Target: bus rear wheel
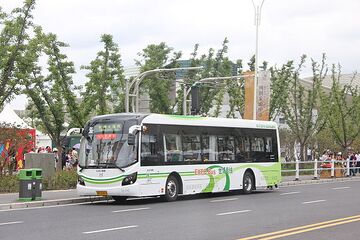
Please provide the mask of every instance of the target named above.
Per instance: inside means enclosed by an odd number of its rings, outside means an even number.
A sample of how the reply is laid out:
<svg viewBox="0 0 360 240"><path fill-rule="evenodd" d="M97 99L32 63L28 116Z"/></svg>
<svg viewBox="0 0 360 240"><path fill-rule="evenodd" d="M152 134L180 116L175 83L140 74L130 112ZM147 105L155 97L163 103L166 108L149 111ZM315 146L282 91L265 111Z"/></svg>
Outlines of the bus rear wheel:
<svg viewBox="0 0 360 240"><path fill-rule="evenodd" d="M171 202L169 201L174 201L177 199L179 191L179 185L177 179L173 176L169 176L169 177L167 180L165 188L165 200Z"/></svg>
<svg viewBox="0 0 360 240"><path fill-rule="evenodd" d="M247 171L248 172L245 172L243 179L243 193L245 194L249 194L253 191L255 182L254 183L254 179L253 174Z"/></svg>

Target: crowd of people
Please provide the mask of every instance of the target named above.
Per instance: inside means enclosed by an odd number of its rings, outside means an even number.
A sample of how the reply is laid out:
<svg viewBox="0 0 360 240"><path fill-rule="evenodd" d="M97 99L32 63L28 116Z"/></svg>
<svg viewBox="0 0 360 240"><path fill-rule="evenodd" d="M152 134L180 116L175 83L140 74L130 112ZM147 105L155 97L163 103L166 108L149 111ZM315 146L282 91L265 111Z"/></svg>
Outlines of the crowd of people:
<svg viewBox="0 0 360 240"><path fill-rule="evenodd" d="M349 162L350 172L350 176L356 176L358 170L360 174L360 152L350 151L349 150L348 154L344 154L341 152L333 152L328 149L329 150L324 151L322 157L321 155L320 160L324 162L324 164L329 163L333 160L334 160L338 163L340 163L343 167L347 167L347 163Z"/></svg>
<svg viewBox="0 0 360 240"><path fill-rule="evenodd" d="M76 168L76 167L78 163L78 153L76 149L74 148L66 150L66 146L62 146L62 151L60 156L57 148L53 148L53 149L49 146L45 146L47 147L39 147L38 149L34 149L29 152L36 153L54 153L55 155L55 167L57 167L58 161L61 160L61 168L64 170L70 170Z"/></svg>

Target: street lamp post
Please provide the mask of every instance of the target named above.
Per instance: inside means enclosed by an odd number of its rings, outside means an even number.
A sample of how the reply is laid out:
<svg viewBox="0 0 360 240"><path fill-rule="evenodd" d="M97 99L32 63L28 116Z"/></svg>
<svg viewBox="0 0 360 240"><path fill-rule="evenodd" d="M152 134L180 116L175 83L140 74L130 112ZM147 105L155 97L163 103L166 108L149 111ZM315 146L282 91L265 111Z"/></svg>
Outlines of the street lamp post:
<svg viewBox="0 0 360 240"><path fill-rule="evenodd" d="M126 87L125 92L126 90L125 97L125 110L128 114L129 110L129 98L130 96L135 97L135 112L139 112L139 86L142 81L145 77L155 73L164 72L168 72L180 70L196 70L204 68L201 66L199 67L191 67L173 68L155 69L143 72L136 76L134 80L130 83L126 80ZM130 94L130 90L135 83L135 86L133 94Z"/></svg>
<svg viewBox="0 0 360 240"><path fill-rule="evenodd" d="M252 0L253 6L255 11L255 15L256 35L256 43L255 62L255 70L254 89L254 96L253 115L253 119L256 120L257 114L257 91L258 73L258 48L259 42L258 33L258 29L260 24L262 5L263 7L264 0L261 0L261 4L259 4L259 0L256 5L254 1L255 0Z"/></svg>
<svg viewBox="0 0 360 240"><path fill-rule="evenodd" d="M201 83L213 81L220 80L238 79L250 75L238 75L236 76L218 77L214 77L204 78L199 80L192 84L192 86L188 89L187 90L185 86L184 88L184 92L183 105L183 115L187 115L187 108L186 104L187 98L191 91L191 87L195 86L196 85Z"/></svg>

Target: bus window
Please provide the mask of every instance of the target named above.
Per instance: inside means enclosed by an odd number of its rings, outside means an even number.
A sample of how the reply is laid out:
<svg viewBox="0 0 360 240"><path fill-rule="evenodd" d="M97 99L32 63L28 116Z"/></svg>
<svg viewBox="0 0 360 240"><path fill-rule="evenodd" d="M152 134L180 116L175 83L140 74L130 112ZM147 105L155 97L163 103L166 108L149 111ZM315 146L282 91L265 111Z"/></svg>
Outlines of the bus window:
<svg viewBox="0 0 360 240"><path fill-rule="evenodd" d="M200 135L183 135L182 140L183 151L183 155L184 161L201 161L201 152Z"/></svg>
<svg viewBox="0 0 360 240"><path fill-rule="evenodd" d="M182 152L180 147L181 145L180 140L180 136L176 134L164 134L165 144L165 157L166 155L165 161L168 162L179 162L183 160L182 157Z"/></svg>

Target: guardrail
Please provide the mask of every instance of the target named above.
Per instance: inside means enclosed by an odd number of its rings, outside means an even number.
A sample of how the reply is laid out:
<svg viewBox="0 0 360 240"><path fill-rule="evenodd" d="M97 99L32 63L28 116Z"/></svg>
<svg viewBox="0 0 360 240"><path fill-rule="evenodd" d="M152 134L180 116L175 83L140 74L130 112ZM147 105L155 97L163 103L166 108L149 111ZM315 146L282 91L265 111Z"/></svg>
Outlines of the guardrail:
<svg viewBox="0 0 360 240"><path fill-rule="evenodd" d="M321 175L322 171L327 173L331 172L328 177L350 177L350 170L352 169L356 170L358 168L360 172L360 167L350 167L350 159L344 160L336 160L332 159L331 161L325 160L327 161L321 161L316 159L313 161L300 161L282 162L282 173L295 172L295 181L300 179L301 172L313 172L313 179L319 179L319 175ZM307 166L311 165L314 167L306 168L300 168L301 165L307 165ZM288 169L288 167L283 167L290 164L296 165L293 170L293 166ZM324 167L324 164L327 164L327 167Z"/></svg>

